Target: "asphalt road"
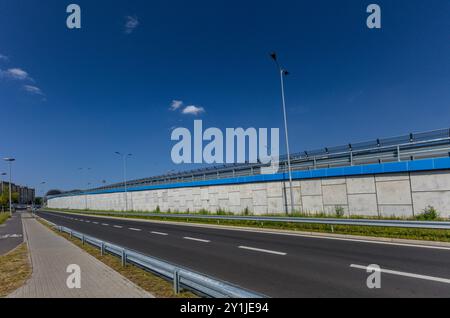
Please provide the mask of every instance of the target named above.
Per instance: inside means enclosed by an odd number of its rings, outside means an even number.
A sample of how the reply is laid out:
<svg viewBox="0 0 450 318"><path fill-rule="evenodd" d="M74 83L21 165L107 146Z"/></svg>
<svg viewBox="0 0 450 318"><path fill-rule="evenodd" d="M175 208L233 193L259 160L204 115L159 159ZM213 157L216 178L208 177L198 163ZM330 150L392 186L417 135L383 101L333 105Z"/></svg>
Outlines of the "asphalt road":
<svg viewBox="0 0 450 318"><path fill-rule="evenodd" d="M273 297L450 297L450 249L374 243L339 239L263 233L171 224L154 223L125 219L120 220L87 216L62 214L54 212L38 212L38 215L50 221L118 245L180 265ZM372 264L378 265L387 272L381 272L381 289L368 289L366 282L369 275L364 268Z"/></svg>
<svg viewBox="0 0 450 318"><path fill-rule="evenodd" d="M4 223L5 224L0 225L0 255L3 255L9 252L15 248L23 242L23 232L21 216L21 212L15 212L12 217Z"/></svg>

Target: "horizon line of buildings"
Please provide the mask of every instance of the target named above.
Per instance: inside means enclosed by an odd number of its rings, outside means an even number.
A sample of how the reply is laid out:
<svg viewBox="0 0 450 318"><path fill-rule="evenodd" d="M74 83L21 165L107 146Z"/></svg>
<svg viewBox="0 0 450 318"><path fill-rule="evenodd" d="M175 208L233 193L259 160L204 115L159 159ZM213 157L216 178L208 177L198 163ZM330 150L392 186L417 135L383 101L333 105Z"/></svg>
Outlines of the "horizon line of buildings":
<svg viewBox="0 0 450 318"><path fill-rule="evenodd" d="M22 186L11 183L11 186L12 193L18 193L19 195L18 203L21 204L30 204L34 202L35 198L35 189L30 188L26 186ZM0 194L1 194L5 191L9 191L9 185L10 183L5 181L0 181Z"/></svg>

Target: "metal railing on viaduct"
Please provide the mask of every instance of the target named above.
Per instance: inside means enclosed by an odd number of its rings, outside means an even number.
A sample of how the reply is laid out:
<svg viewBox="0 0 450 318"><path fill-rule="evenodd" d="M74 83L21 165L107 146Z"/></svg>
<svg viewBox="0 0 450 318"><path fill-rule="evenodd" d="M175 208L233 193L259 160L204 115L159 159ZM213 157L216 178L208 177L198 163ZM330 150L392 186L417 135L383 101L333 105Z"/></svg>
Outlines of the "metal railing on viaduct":
<svg viewBox="0 0 450 318"><path fill-rule="evenodd" d="M416 133L401 136L356 143L351 143L344 146L328 147L320 149L291 155L292 171L312 170L328 168L363 165L381 163L408 161L430 158L450 157L450 129L439 130ZM268 165L258 164L237 164L235 165L226 165L170 174L126 182L129 187L137 187L201 181L260 175L262 168ZM123 182L84 191L67 192L63 195L119 189L123 188ZM280 173L287 172L287 156L280 157Z"/></svg>

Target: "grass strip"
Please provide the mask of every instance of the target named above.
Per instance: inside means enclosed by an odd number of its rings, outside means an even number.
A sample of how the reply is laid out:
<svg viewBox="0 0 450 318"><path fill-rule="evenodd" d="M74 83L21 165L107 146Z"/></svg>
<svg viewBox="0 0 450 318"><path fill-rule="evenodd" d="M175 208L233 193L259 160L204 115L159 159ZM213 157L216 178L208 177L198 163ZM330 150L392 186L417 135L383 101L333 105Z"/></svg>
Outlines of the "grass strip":
<svg viewBox="0 0 450 318"><path fill-rule="evenodd" d="M10 218L10 214L8 213L0 213L0 225L4 223Z"/></svg>
<svg viewBox="0 0 450 318"><path fill-rule="evenodd" d="M42 224L58 235L60 235L88 253L126 278L138 286L152 294L157 298L195 298L197 296L190 292L183 292L177 295L174 293L172 284L166 280L156 275L131 264L127 264L126 266L122 266L120 259L112 255L108 254L101 255L100 250L88 244L83 245L81 241L65 233L61 233L39 218L38 220Z"/></svg>
<svg viewBox="0 0 450 318"><path fill-rule="evenodd" d="M32 271L29 260L27 244L23 243L15 249L7 254L0 256L0 297L4 297L8 295L23 285L27 280L30 276Z"/></svg>

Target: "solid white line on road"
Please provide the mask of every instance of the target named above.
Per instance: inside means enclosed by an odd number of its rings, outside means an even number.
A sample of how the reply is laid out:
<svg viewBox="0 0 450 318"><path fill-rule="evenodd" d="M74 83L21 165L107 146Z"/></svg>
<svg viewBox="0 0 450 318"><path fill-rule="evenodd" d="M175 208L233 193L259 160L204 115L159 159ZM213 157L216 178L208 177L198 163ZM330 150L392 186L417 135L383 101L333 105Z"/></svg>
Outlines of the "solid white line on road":
<svg viewBox="0 0 450 318"><path fill-rule="evenodd" d="M115 228L119 228L120 229L124 227L118 225L114 225Z"/></svg>
<svg viewBox="0 0 450 318"><path fill-rule="evenodd" d="M201 242L208 243L212 241L209 240L200 239L196 238L188 237L184 237L184 239L189 240Z"/></svg>
<svg viewBox="0 0 450 318"><path fill-rule="evenodd" d="M379 269L380 272L382 273L394 275L407 277L425 280L433 281L450 284L450 279L436 277L424 275L410 273L385 269ZM369 266L365 266L352 264L349 267L358 269L367 270L377 271L379 270L374 268L373 269Z"/></svg>
<svg viewBox="0 0 450 318"><path fill-rule="evenodd" d="M133 228L129 228L129 230L136 231L143 231L141 229Z"/></svg>
<svg viewBox="0 0 450 318"><path fill-rule="evenodd" d="M244 246L240 246L237 248L244 249L254 251L256 251L266 253L278 255L284 256L288 254L287 253L275 251L263 249L250 247Z"/></svg>
<svg viewBox="0 0 450 318"><path fill-rule="evenodd" d="M169 234L165 233L152 231L153 232L149 232L156 235L168 236L167 235Z"/></svg>

